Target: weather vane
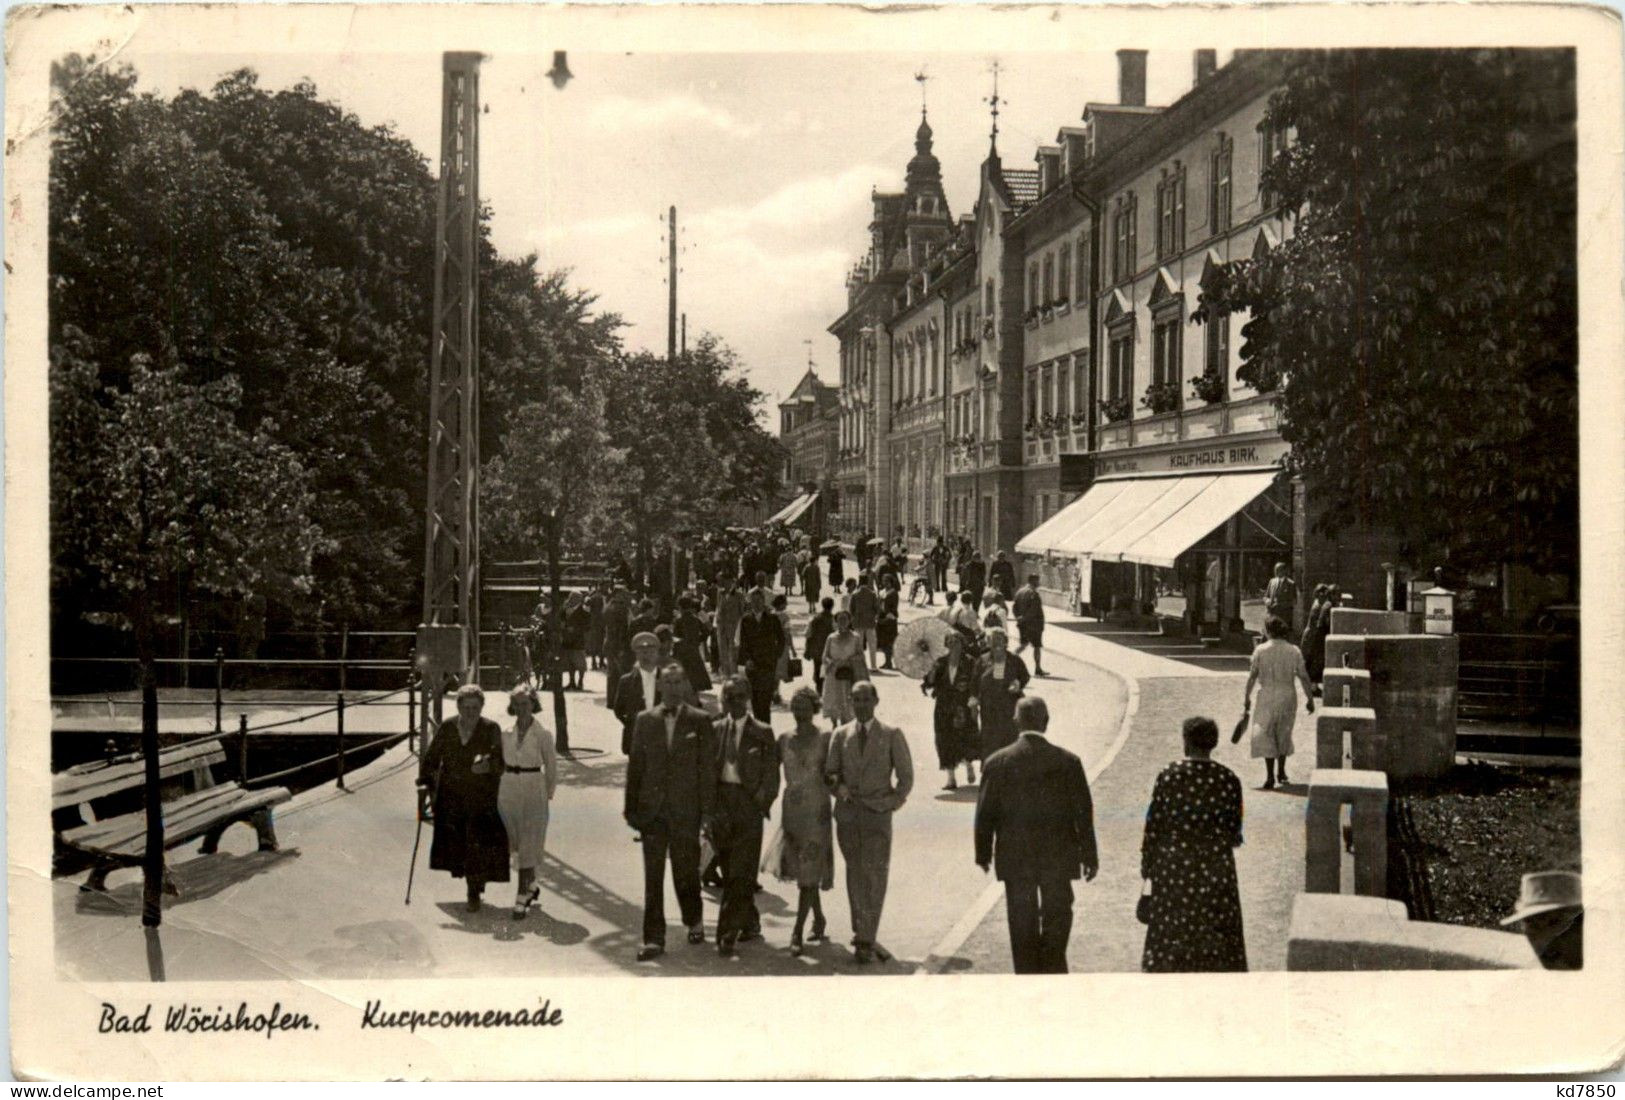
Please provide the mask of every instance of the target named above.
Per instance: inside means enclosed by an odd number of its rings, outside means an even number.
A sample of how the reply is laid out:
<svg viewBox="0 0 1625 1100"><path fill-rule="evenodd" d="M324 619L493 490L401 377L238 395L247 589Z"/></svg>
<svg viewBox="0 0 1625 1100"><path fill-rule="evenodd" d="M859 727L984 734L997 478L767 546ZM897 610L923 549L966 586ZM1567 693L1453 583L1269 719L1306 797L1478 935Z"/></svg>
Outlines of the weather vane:
<svg viewBox="0 0 1625 1100"><path fill-rule="evenodd" d="M915 73L913 79L919 84L921 93L922 103L922 119L927 115L927 83L930 78L927 73L923 65L920 70Z"/></svg>

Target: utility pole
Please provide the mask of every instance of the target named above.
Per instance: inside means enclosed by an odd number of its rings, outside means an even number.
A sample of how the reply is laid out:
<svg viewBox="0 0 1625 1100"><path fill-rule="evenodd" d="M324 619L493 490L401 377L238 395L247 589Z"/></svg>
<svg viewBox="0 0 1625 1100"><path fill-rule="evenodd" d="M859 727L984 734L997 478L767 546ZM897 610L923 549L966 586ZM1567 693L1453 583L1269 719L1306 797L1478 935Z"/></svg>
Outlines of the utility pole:
<svg viewBox="0 0 1625 1100"><path fill-rule="evenodd" d="M678 273L677 254L677 218L675 205L671 205L668 214L668 362L675 362L677 354L677 332L678 318L677 277Z"/></svg>
<svg viewBox="0 0 1625 1100"><path fill-rule="evenodd" d="M680 350L686 356L687 345L686 340L686 312L681 313L681 327Z"/></svg>

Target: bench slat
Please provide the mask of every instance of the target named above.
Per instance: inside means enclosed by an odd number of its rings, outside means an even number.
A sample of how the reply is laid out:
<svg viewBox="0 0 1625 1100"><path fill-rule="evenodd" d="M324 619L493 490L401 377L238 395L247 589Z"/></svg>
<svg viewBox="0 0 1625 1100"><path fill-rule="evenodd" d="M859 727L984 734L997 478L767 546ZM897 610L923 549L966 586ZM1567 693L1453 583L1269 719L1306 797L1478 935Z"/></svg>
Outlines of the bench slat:
<svg viewBox="0 0 1625 1100"><path fill-rule="evenodd" d="M234 784L227 784L178 802L165 805L165 847L174 847L207 832L218 823L246 816L258 810L288 800L292 793L286 788L269 788L257 791L249 791ZM64 841L78 848L123 858L138 858L145 850L145 812L135 812L63 834ZM172 814L171 807L182 807L180 815Z"/></svg>
<svg viewBox="0 0 1625 1100"><path fill-rule="evenodd" d="M70 770L53 776L53 810L74 806L126 790L141 787L145 781L145 761L136 761L85 771ZM170 778L203 766L223 763L226 759L226 753L218 740L208 739L177 746L162 751L159 760L160 778Z"/></svg>

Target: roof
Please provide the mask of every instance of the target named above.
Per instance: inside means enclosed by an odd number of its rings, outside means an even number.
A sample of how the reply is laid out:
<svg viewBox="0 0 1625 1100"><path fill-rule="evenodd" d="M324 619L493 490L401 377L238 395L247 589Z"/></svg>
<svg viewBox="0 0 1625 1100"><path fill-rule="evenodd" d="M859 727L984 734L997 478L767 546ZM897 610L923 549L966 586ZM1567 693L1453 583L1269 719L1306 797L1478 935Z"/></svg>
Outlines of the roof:
<svg viewBox="0 0 1625 1100"><path fill-rule="evenodd" d="M1002 174L1013 204L1018 210L1030 205L1039 198L1039 174L1037 170L1004 169Z"/></svg>

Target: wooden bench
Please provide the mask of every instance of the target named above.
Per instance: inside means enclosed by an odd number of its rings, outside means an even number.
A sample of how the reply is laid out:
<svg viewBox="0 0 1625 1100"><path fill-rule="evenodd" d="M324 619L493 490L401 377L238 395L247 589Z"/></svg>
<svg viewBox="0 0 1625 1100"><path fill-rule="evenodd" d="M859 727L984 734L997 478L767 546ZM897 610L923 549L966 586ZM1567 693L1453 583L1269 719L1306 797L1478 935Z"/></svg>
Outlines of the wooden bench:
<svg viewBox="0 0 1625 1100"><path fill-rule="evenodd" d="M262 852L277 849L271 808L292 796L286 787L251 790L236 782L215 783L210 769L228 758L220 740L202 739L163 749L159 758L159 778L168 786L193 788L163 802L165 848L174 848L202 836L201 854L215 853L224 830L237 821L254 825ZM146 807L98 821L94 808L95 801L144 788L146 763L139 754L81 765L53 775L53 812L77 808L82 824L57 831L59 842L92 857L93 869L82 891L103 891L107 875L115 869L142 865L146 852ZM177 893L166 868L165 890Z"/></svg>

